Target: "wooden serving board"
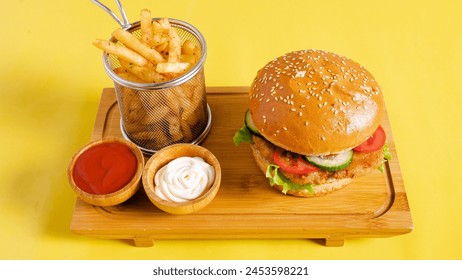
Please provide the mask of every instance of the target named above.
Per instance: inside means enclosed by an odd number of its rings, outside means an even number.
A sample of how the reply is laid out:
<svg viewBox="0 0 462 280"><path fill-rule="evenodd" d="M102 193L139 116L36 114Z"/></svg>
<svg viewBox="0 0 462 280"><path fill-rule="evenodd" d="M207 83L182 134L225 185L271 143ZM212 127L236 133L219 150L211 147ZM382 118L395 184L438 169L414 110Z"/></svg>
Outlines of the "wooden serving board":
<svg viewBox="0 0 462 280"><path fill-rule="evenodd" d="M222 169L222 181L220 190L210 205L196 214L178 216L165 213L155 207L148 199L142 187L137 194L121 205L110 207L98 207L89 205L77 198L70 227L71 231L77 234L106 239L133 239L136 246L152 246L155 239L323 239L326 246L342 246L346 238L387 237L412 232L413 224L390 126L387 116L382 124L387 133L387 140L393 159L386 164L384 173L377 171L365 177L357 179L345 188L323 197L311 198L302 198L285 195L269 186L268 181L258 168L253 159L249 145L245 143L237 147L233 143L233 135L243 124L243 118L247 105L247 87L228 87L226 88L208 88L207 100L212 112L212 127L210 133L201 145L209 149L219 159ZM122 136L120 129L120 116L114 91L112 88L103 90L91 140L112 136Z"/></svg>

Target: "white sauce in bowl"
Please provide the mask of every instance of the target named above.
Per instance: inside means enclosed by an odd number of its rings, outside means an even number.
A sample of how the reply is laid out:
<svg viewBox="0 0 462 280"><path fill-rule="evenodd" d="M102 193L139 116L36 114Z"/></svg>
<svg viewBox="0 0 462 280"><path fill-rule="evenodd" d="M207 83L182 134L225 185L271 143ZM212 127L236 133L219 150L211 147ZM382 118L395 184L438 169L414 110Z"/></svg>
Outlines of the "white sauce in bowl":
<svg viewBox="0 0 462 280"><path fill-rule="evenodd" d="M154 177L155 191L156 195L165 200L175 202L184 202L192 200L199 197L203 193L213 184L215 177L215 172L214 168L199 157L180 157L170 162L166 165L158 170Z"/></svg>

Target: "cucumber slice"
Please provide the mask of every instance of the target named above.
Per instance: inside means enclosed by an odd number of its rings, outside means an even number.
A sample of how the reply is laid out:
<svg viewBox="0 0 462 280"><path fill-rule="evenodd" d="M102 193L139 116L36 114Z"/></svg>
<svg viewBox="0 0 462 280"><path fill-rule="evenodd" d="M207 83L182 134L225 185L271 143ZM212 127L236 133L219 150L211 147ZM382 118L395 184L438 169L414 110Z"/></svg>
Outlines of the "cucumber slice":
<svg viewBox="0 0 462 280"><path fill-rule="evenodd" d="M251 117L250 110L248 109L245 114L245 124L250 131L255 134L260 135L260 133L258 129L256 127Z"/></svg>
<svg viewBox="0 0 462 280"><path fill-rule="evenodd" d="M341 170L347 168L350 164L353 158L353 149L348 151L333 155L321 156L306 156L307 161L312 164L324 170L331 171L336 171Z"/></svg>

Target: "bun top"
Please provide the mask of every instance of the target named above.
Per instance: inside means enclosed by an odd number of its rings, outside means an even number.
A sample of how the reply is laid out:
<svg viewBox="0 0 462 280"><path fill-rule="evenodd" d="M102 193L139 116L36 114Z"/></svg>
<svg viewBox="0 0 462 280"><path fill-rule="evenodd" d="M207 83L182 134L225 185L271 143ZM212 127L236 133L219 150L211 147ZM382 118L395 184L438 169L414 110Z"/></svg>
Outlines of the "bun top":
<svg viewBox="0 0 462 280"><path fill-rule="evenodd" d="M282 148L297 153L307 155L321 155L337 153L350 149L360 144L373 134L381 122L384 111L384 102L380 87L372 75L364 67L348 58L329 52L318 50L302 50L288 53L275 59L259 70L251 86L249 94L249 107L252 119L262 135L269 141Z"/></svg>

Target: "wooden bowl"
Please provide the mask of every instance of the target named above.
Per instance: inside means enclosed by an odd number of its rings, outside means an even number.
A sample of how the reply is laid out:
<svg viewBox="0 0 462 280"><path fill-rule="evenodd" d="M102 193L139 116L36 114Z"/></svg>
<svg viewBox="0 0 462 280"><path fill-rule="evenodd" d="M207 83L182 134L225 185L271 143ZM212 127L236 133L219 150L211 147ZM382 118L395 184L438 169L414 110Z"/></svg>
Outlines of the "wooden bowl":
<svg viewBox="0 0 462 280"><path fill-rule="evenodd" d="M100 206L113 206L124 202L134 195L140 187L144 164L144 157L140 149L133 143L122 138L114 137L93 141L79 149L74 155L71 160L68 167L68 179L71 186L81 200L93 205ZM105 143L119 143L129 148L135 155L137 162L136 170L134 175L131 180L126 185L114 192L105 194L96 194L88 192L79 187L74 178L74 171L76 162L81 155L91 148Z"/></svg>
<svg viewBox="0 0 462 280"><path fill-rule="evenodd" d="M219 189L221 181L221 167L216 157L208 150L201 146L193 144L174 144L157 151L147 162L143 172L142 180L144 189L151 202L157 207L165 212L172 214L190 214L198 211L206 207L215 197ZM155 187L154 177L158 170L174 159L184 156L191 157L199 157L203 159L215 169L215 178L214 182L210 188L197 198L193 200L184 202L173 202L165 200L157 196L155 192Z"/></svg>

